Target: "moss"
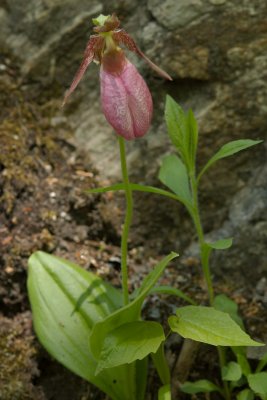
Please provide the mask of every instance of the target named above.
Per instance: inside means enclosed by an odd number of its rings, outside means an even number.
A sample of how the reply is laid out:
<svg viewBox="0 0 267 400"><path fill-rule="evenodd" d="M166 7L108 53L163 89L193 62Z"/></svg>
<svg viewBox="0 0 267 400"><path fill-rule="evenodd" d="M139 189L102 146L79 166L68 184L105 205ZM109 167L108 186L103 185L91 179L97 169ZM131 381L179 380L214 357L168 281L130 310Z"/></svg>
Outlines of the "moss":
<svg viewBox="0 0 267 400"><path fill-rule="evenodd" d="M32 378L38 374L38 372L34 358L36 352L33 346L33 338L30 332L30 326L29 313L25 313L12 319L1 317L0 326L0 396L1 400L38 400L44 399L42 392L31 384Z"/></svg>
<svg viewBox="0 0 267 400"><path fill-rule="evenodd" d="M40 107L28 102L21 91L9 82L4 83L0 81L0 119L0 135L1 141L0 164L0 173L2 170L0 181L1 187L4 188L0 192L0 203L7 214L11 214L14 207L16 196L24 191L27 186L35 186L37 177L35 172L46 168L47 162L53 163L63 156L60 144L55 139L55 133L51 128L49 122L49 108L43 111Z"/></svg>

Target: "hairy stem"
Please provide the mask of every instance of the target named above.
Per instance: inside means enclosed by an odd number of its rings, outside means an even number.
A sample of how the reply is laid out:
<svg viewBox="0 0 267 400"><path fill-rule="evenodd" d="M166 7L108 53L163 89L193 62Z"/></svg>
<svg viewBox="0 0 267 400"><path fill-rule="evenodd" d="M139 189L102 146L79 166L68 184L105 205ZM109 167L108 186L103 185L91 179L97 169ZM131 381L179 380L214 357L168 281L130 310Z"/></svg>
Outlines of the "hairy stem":
<svg viewBox="0 0 267 400"><path fill-rule="evenodd" d="M124 305L126 305L129 303L128 280L127 254L128 252L128 243L129 229L131 224L133 211L133 207L132 192L129 181L127 166L125 148L125 142L123 138L119 135L120 158L122 175L124 186L126 202L126 210L121 241L121 266L122 282Z"/></svg>

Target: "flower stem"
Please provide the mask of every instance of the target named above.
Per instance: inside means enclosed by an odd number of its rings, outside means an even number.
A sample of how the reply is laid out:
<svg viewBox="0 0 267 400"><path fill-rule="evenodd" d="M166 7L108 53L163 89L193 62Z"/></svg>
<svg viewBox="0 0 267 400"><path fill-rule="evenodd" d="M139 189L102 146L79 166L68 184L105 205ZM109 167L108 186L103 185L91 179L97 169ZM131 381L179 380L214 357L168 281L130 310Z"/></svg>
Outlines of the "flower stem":
<svg viewBox="0 0 267 400"><path fill-rule="evenodd" d="M124 305L126 305L129 303L128 280L127 254L128 250L128 243L129 229L131 224L133 211L133 207L132 192L130 185L128 174L126 158L125 147L125 142L123 137L118 136L119 142L121 167L122 175L124 186L126 202L126 211L121 241L121 266L122 282Z"/></svg>
<svg viewBox="0 0 267 400"><path fill-rule="evenodd" d="M214 292L210 270L209 259L209 254L211 253L206 251L206 247L203 229L201 221L198 203L198 183L195 176L195 174L193 171L189 176L192 195L193 205L192 210L190 213L194 223L197 232L200 249L200 253L202 269L206 283L209 300L210 305L212 306L214 302ZM217 346L219 358L220 367L221 371L226 364L225 354L225 350L222 346ZM225 400L230 400L231 396L229 386L227 381L223 381L223 393Z"/></svg>

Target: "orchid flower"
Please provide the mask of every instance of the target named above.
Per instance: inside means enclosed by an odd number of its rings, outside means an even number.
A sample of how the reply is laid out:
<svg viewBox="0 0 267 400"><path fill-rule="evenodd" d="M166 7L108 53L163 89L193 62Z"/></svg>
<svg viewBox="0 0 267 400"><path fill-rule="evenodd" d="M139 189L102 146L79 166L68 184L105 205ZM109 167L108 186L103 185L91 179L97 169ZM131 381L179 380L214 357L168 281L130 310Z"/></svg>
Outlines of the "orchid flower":
<svg viewBox="0 0 267 400"><path fill-rule="evenodd" d="M93 31L97 34L91 35L86 47L82 62L64 99L63 106L71 94L76 88L83 76L86 70L93 60L101 64L100 72L101 98L103 112L107 120L114 129L117 134L128 140L143 136L149 128L151 121L153 109L153 104L150 92L144 80L135 67L126 57L120 45L123 45L143 58L159 75L168 80L173 80L170 76L146 57L126 31L119 29L120 21L114 13L110 16L101 15L92 21L96 25Z"/></svg>

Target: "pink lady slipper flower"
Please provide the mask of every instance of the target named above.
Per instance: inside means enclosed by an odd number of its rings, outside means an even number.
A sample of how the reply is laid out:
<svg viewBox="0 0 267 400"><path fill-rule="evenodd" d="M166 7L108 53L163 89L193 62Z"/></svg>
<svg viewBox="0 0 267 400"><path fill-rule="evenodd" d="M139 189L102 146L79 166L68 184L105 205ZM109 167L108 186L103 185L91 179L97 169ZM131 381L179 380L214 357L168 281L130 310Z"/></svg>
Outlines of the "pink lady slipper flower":
<svg viewBox="0 0 267 400"><path fill-rule="evenodd" d="M147 58L136 45L134 41L123 29L119 29L120 22L114 13L112 16L108 16L100 15L97 19L93 19L95 35L91 35L86 48L82 62L69 89L66 93L63 104L64 104L70 95L75 89L82 78L87 68L92 61L99 62L101 66L100 71L101 97L103 111L107 120L118 134L128 140L143 136L149 128L151 121L153 109L153 105L150 92L145 82L135 67L125 56L124 52L118 45L125 45L129 50L134 52L143 58L158 74L167 79L171 80L171 77Z"/></svg>

